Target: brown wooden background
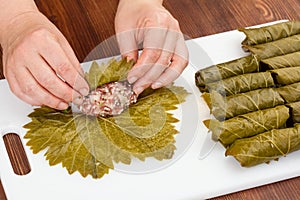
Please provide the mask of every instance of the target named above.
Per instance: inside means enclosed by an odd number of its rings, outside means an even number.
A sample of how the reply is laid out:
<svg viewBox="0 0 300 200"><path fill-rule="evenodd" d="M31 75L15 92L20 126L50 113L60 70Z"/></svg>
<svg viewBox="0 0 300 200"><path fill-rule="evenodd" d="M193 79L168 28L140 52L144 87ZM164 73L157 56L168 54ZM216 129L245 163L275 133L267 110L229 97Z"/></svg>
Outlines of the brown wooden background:
<svg viewBox="0 0 300 200"><path fill-rule="evenodd" d="M164 4L169 11L176 17L181 25L183 33L192 38L218 33L242 27L254 25L282 19L293 19L300 20L300 0L165 0ZM36 3L41 11L59 28L69 41L75 52L81 62L86 58L90 51L100 43L114 35L114 17L118 2L117 0L35 0ZM216 198L214 199L300 199L300 177L272 184ZM99 52L99 57L110 56L116 53L115 45L107 44L105 49ZM13 135L8 135L5 139L6 143L17 143ZM22 150L16 147L9 150L22 158ZM27 171L26 166L21 166L20 162L16 162L15 168L19 168L19 171ZM6 199L0 186L0 200ZM3 78L2 70L0 70L0 77ZM1 69L3 64L0 64Z"/></svg>

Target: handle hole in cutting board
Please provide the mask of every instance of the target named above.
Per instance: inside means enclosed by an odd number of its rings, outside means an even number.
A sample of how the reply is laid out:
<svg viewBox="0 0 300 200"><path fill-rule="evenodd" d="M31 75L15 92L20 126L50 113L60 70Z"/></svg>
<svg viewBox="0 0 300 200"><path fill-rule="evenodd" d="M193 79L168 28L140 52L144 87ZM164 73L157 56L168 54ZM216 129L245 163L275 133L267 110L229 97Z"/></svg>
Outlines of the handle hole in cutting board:
<svg viewBox="0 0 300 200"><path fill-rule="evenodd" d="M3 138L4 142L14 173L18 175L24 175L28 174L31 170L31 168L21 140L18 134L14 133L8 133L3 136Z"/></svg>
<svg viewBox="0 0 300 200"><path fill-rule="evenodd" d="M0 181L0 194L3 194L1 195L0 196L0 200L7 200L6 193L5 195L4 188L2 186L1 179Z"/></svg>

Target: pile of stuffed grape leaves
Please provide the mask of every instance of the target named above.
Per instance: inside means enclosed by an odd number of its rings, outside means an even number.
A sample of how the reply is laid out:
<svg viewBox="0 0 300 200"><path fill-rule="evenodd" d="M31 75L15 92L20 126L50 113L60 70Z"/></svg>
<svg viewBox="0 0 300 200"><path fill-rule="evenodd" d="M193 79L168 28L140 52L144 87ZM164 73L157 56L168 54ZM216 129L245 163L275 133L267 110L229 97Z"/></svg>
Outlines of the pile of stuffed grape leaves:
<svg viewBox="0 0 300 200"><path fill-rule="evenodd" d="M290 21L259 28L243 28L238 30L244 33L246 37L242 43L242 48L250 55L231 61L211 66L207 68L199 70L195 75L195 79L196 85L202 93L202 96L210 109L213 119L208 119L203 122L212 134L212 139L217 140L226 148L225 156L232 156L244 167L248 167L264 163L268 163L294 151L300 150L300 32L300 21Z"/></svg>

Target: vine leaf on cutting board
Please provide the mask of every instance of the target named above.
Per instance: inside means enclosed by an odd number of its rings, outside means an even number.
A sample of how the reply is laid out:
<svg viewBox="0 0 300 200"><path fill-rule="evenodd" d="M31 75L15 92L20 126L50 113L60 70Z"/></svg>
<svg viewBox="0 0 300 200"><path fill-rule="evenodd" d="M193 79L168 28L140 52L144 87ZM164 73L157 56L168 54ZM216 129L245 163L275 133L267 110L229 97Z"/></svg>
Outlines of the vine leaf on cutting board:
<svg viewBox="0 0 300 200"><path fill-rule="evenodd" d="M183 102L188 94L186 90L182 87L171 85L171 86L155 90L148 89L141 94L137 103L132 105L124 112L120 115L106 118L89 116L79 113L73 113L70 109L65 112L46 107L37 108L28 116L33 120L24 126L28 131L24 138L28 139L27 145L31 147L34 154L46 149L45 155L50 165L55 165L61 163L68 171L71 174L77 171L84 177L90 175L94 178L100 178L114 168L114 163L119 163L130 164L133 157L143 160L148 157L153 157L159 160L170 159L176 149L174 136L178 133L173 124L179 121L168 111L177 109L177 105ZM108 82L123 80L134 63L123 60L119 61L113 59L106 64L99 65L94 61L89 71L85 76L91 88L95 88Z"/></svg>

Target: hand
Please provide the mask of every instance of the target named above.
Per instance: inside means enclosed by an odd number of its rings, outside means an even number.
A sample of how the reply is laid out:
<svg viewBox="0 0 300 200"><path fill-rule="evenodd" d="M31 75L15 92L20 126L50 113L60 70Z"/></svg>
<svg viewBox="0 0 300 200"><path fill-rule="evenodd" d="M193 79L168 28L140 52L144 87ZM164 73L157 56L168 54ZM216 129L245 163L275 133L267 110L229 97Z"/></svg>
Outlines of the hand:
<svg viewBox="0 0 300 200"><path fill-rule="evenodd" d="M13 93L21 99L32 105L44 105L61 110L67 108L69 102L75 99L75 103L80 101L80 95L87 95L89 91L89 87L83 77L83 72L77 59L72 49L63 35L44 15L37 11L31 11L22 13L13 18L10 22L8 27L0 32L1 43L3 50L3 71Z"/></svg>
<svg viewBox="0 0 300 200"><path fill-rule="evenodd" d="M128 81L135 84L133 88L136 93L139 94L145 89L150 86L154 89L156 89L167 85L174 81L182 72L188 64L188 52L178 22L162 5L162 0L135 0L133 4L131 0L120 0L115 20L115 27L117 35L117 38L122 56L127 58L128 60L133 59L136 63L128 74ZM143 51L138 59L138 48L141 43L143 43Z"/></svg>

